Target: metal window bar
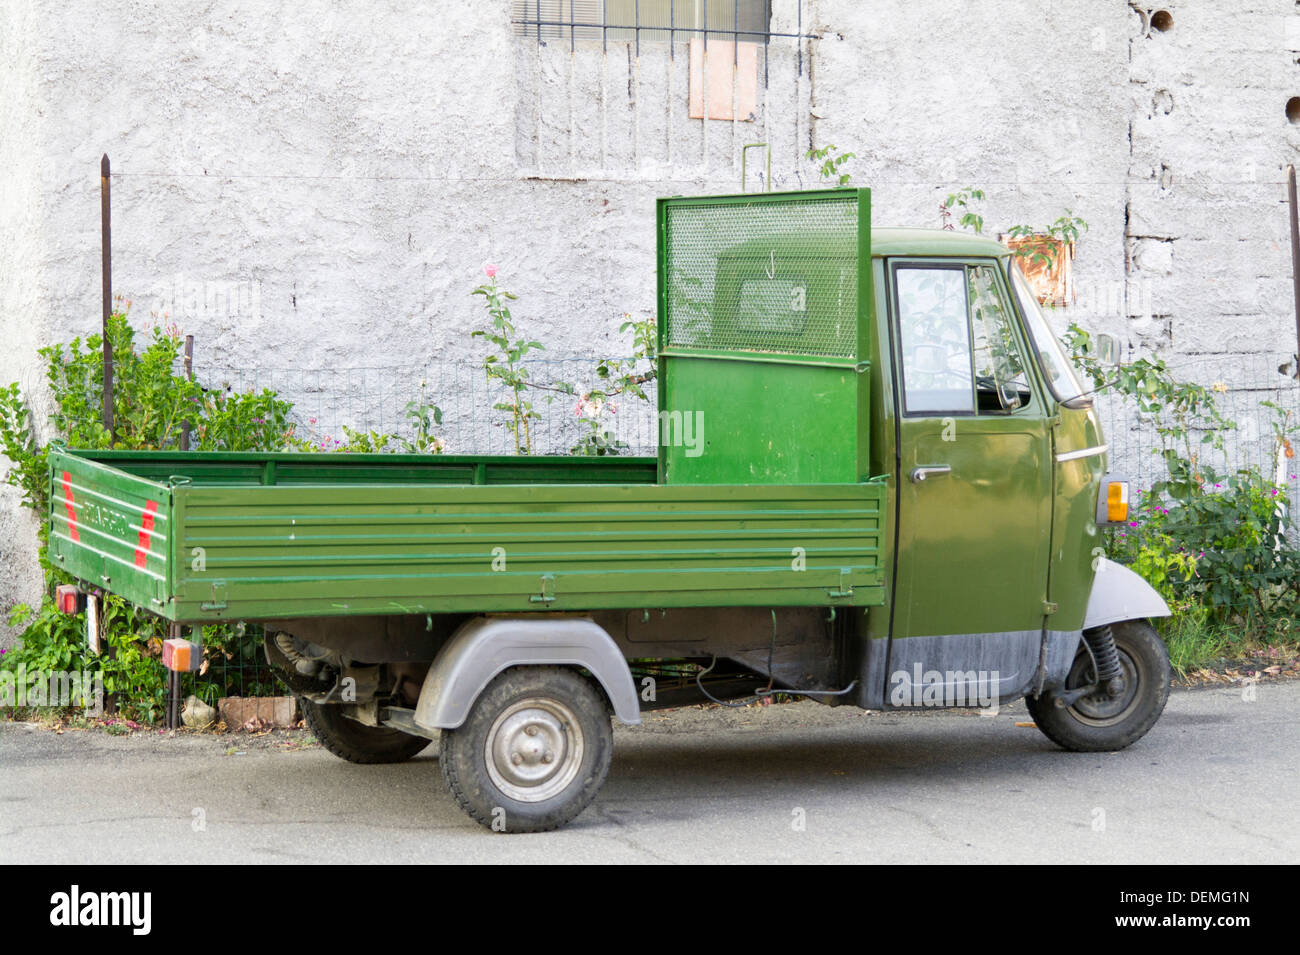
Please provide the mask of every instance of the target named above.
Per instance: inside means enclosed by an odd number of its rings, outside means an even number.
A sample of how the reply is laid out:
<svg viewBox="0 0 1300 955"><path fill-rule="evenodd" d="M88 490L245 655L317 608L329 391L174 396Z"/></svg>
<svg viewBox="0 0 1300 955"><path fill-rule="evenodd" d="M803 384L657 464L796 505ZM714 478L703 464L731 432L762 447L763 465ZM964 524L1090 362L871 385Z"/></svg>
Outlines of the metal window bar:
<svg viewBox="0 0 1300 955"><path fill-rule="evenodd" d="M718 26L687 27L666 25L636 24L619 24L584 22L573 20L541 19L536 20L512 20L515 25L569 27L599 31L620 30L632 32L681 33L702 35L707 43L708 35L723 35L737 38L752 37L754 42L785 38L815 40L819 38L815 34L791 33L751 29L729 28Z"/></svg>
<svg viewBox="0 0 1300 955"><path fill-rule="evenodd" d="M795 32L774 31L770 28L771 4L765 1L762 10L767 27L760 28L742 26L740 22L741 7L740 0L733 0L733 20L731 26L709 25L709 3L701 3L702 23L698 26L679 26L675 16L676 4L668 3L668 24L642 23L640 0L634 0L632 23L610 23L607 0L602 0L599 22L578 17L574 0L570 0L567 19L562 3L555 8L556 16L547 16L542 10L541 0L531 4L525 3L522 16L513 17L511 23L525 32L533 32L537 43L543 44L543 27L551 28L558 39L568 30L571 48L575 50L578 31L587 31L600 36L603 50L608 50L608 35L610 31L632 33L635 50L639 56L642 33L667 34L671 56L675 56L676 35L680 33L702 37L706 50L710 35L729 37L736 41L743 39L768 45L772 39L814 40L818 36L802 32L802 1L797 6L797 28ZM798 52L802 65L802 46L800 42Z"/></svg>

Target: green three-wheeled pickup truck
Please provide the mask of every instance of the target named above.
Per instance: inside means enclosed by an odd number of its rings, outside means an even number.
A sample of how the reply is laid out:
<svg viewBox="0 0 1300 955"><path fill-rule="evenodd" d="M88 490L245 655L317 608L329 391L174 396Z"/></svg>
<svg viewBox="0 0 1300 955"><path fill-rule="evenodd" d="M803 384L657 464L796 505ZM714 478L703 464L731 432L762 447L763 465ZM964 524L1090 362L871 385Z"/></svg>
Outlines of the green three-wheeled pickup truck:
<svg viewBox="0 0 1300 955"><path fill-rule="evenodd" d="M1166 650L1148 621L1169 609L1138 576L1102 557L1100 525L1126 519L1128 484L1105 474L1106 447L1090 402L1008 250L987 239L944 232L871 229L868 190L836 190L660 200L658 205L659 439L658 457L516 457L59 451L51 454L50 558L81 580L183 625L236 619L266 624L266 654L301 701L308 722L328 749L357 763L406 760L438 738L443 775L461 806L480 823L512 833L552 828L573 819L594 798L610 767L613 718L636 724L643 709L786 692L858 707L989 706L1023 696L1043 733L1070 750L1117 750L1144 735L1161 715L1171 678Z"/></svg>

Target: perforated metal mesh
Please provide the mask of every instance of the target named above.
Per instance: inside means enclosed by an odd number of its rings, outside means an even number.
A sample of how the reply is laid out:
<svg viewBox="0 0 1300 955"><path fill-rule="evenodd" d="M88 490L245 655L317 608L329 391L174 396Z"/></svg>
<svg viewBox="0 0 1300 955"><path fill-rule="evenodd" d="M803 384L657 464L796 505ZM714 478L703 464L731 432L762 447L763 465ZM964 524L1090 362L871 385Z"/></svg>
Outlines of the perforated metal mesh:
<svg viewBox="0 0 1300 955"><path fill-rule="evenodd" d="M850 360L856 358L858 271L858 207L855 195L803 200L778 200L759 196L743 204L684 201L667 205L664 273L666 285L666 346L719 352L746 352Z"/></svg>

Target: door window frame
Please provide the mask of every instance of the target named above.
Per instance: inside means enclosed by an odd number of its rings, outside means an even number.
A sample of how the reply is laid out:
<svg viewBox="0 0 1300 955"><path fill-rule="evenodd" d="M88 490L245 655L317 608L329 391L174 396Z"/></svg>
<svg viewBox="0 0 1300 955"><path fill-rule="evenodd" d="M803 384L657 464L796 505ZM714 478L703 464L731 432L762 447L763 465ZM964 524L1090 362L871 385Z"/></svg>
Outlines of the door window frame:
<svg viewBox="0 0 1300 955"><path fill-rule="evenodd" d="M1000 418L1022 415L1043 407L1038 378L1039 372L1027 346L1027 332L1017 304L1012 299L1004 259L979 257L929 258L890 257L888 264L887 298L889 310L890 337L893 347L898 386L897 394L898 414L908 418L945 417ZM900 269L918 269L961 270L967 293L964 302L967 341L971 358L971 381L973 410L928 410L910 411L907 406L906 362L903 350L900 302L896 275ZM1021 360L1031 397L1022 407L1012 410L980 411L975 361L974 331L969 299L970 270L979 267L991 268L1002 299L1004 313L1021 354Z"/></svg>

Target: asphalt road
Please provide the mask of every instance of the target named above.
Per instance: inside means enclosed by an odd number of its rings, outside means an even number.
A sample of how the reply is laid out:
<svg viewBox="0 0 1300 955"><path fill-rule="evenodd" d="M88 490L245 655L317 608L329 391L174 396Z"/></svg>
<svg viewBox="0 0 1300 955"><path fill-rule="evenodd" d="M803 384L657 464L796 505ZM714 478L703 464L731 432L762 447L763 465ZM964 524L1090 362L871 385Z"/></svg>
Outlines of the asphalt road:
<svg viewBox="0 0 1300 955"><path fill-rule="evenodd" d="M1252 702L1239 689L1175 690L1163 718L1147 737L1123 753L1088 755L1060 752L1035 729L1015 725L1029 719L1019 703L990 718L973 713L880 714L804 703L723 711L692 708L649 714L643 727L618 729L611 776L594 805L563 831L528 836L491 834L463 816L444 787L433 747L410 764L371 767L346 764L317 747L295 748L303 733L249 740L237 735L112 737L100 731L54 732L27 724L0 722L0 863L607 862L885 862L1230 863L1293 862L1300 852L1300 682L1260 685Z"/></svg>

